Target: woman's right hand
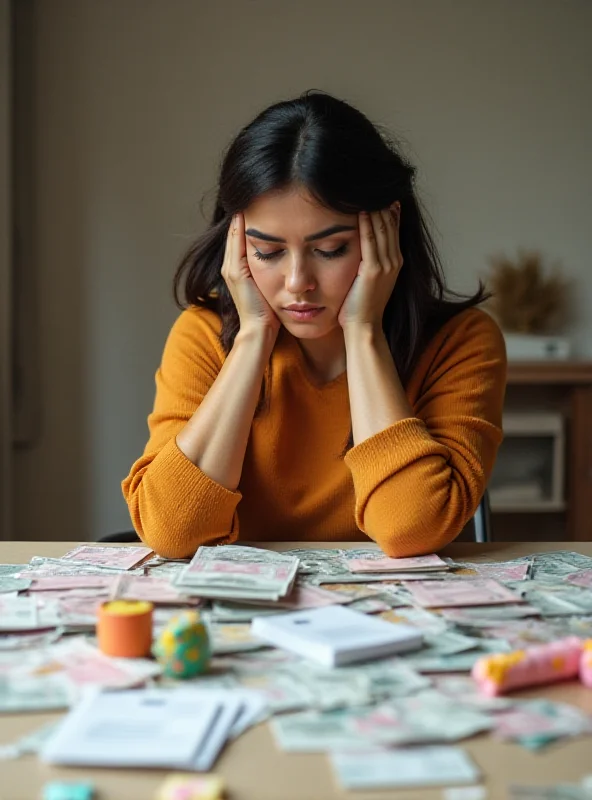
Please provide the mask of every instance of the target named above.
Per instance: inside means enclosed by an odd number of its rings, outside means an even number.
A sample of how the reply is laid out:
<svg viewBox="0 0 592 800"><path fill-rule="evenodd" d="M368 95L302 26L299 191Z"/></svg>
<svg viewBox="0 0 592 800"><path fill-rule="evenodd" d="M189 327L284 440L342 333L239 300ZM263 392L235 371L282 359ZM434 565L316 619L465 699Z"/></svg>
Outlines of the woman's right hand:
<svg viewBox="0 0 592 800"><path fill-rule="evenodd" d="M245 226L243 213L238 213L232 218L228 233L225 254L221 272L235 304L239 315L241 331L251 329L256 329L270 331L277 335L281 326L281 322L261 293L252 276L246 254Z"/></svg>

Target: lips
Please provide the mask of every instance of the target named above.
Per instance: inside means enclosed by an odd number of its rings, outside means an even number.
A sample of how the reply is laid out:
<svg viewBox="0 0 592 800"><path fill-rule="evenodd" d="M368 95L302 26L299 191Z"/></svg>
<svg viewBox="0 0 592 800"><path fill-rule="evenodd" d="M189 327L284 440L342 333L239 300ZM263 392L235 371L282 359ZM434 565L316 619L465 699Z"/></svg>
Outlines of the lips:
<svg viewBox="0 0 592 800"><path fill-rule="evenodd" d="M293 304L286 307L285 306L285 310L296 311L301 312L306 311L310 311L323 308L321 306L308 304Z"/></svg>
<svg viewBox="0 0 592 800"><path fill-rule="evenodd" d="M284 312L290 316L293 320L302 322L311 320L317 317L325 310L323 306L299 305L292 305L292 306L284 308Z"/></svg>

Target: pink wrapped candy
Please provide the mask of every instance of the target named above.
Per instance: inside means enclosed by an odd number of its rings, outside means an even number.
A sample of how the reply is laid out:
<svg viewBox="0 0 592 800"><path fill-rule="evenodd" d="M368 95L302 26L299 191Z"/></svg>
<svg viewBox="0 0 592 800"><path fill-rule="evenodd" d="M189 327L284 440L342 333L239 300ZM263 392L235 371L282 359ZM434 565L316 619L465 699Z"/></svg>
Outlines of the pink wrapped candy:
<svg viewBox="0 0 592 800"><path fill-rule="evenodd" d="M592 688L592 640L588 639L582 643L582 650L580 662L580 670L579 674L581 682L587 687Z"/></svg>
<svg viewBox="0 0 592 800"><path fill-rule="evenodd" d="M578 638L573 636L550 643L508 653L496 654L479 659L472 668L472 676L482 692L490 696L495 696L514 689L543 684L577 677L581 672L580 664L584 650L584 643ZM587 674L591 682L587 685L592 686L592 647L589 652L589 665Z"/></svg>

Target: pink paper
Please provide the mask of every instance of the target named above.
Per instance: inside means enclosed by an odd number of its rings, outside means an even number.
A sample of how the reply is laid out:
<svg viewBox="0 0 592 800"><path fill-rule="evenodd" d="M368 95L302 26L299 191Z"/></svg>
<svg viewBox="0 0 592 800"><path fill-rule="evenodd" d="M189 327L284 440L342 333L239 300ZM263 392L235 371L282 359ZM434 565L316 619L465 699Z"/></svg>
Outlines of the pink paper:
<svg viewBox="0 0 592 800"><path fill-rule="evenodd" d="M133 568L153 552L150 548L142 546L129 546L120 547L100 546L80 546L66 553L61 559L78 563L124 570Z"/></svg>
<svg viewBox="0 0 592 800"><path fill-rule="evenodd" d="M347 561L348 569L352 572L356 573L371 572L403 572L407 570L434 570L432 569L444 570L448 569L447 564L438 556L434 554L417 557L398 558L380 557L375 559L371 558L363 559L352 559Z"/></svg>
<svg viewBox="0 0 592 800"><path fill-rule="evenodd" d="M258 562L207 561L203 560L190 563L185 573L186 576L193 574L238 574L260 576L269 580L286 580L291 574L292 568L284 565L269 564Z"/></svg>
<svg viewBox="0 0 592 800"><path fill-rule="evenodd" d="M125 575L120 578L121 582L117 591L117 598L146 601L158 604L179 604L196 606L202 602L198 598L186 597L166 579L148 576Z"/></svg>
<svg viewBox="0 0 592 800"><path fill-rule="evenodd" d="M427 581L411 583L408 588L417 602L423 607L449 607L490 605L521 602L521 598L502 585L491 579L465 579L456 581Z"/></svg>
<svg viewBox="0 0 592 800"><path fill-rule="evenodd" d="M587 570L583 570L570 574L566 576L566 580L571 583L578 586L586 588L592 588L592 568Z"/></svg>
<svg viewBox="0 0 592 800"><path fill-rule="evenodd" d="M34 592L63 591L79 589L97 589L108 590L113 584L116 576L97 576L90 575L86 576L56 576L35 578L28 592Z"/></svg>

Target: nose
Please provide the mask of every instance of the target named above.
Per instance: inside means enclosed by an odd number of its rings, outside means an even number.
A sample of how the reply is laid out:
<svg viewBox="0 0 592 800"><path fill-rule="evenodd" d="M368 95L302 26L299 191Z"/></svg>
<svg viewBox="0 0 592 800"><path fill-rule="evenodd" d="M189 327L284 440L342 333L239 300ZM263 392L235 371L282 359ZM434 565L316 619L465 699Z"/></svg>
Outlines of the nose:
<svg viewBox="0 0 592 800"><path fill-rule="evenodd" d="M312 270L307 267L305 258L294 257L291 262L286 277L286 289L291 293L296 295L313 290L316 286L316 280Z"/></svg>

